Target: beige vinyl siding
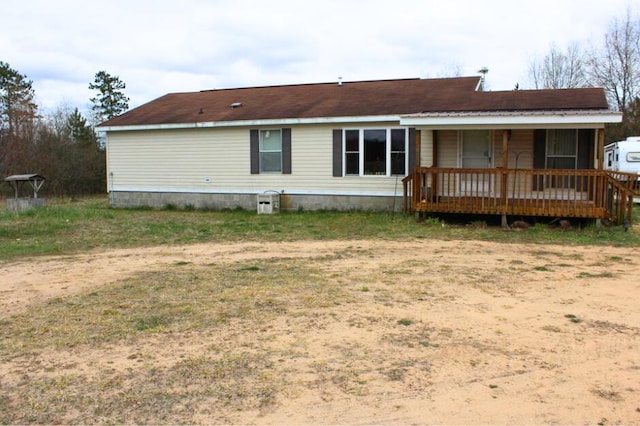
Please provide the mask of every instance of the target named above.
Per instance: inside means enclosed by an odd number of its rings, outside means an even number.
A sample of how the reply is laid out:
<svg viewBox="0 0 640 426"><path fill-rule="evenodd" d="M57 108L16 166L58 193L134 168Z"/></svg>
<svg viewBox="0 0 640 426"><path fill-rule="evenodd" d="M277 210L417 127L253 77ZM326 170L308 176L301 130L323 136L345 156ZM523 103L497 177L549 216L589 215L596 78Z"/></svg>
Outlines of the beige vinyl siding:
<svg viewBox="0 0 640 426"><path fill-rule="evenodd" d="M502 129L497 131L492 131L492 154L491 152L492 157L491 166L494 167L502 167L503 139L503 133Z"/></svg>
<svg viewBox="0 0 640 426"><path fill-rule="evenodd" d="M433 164L433 131L425 129L426 130L421 130L420 161L418 165L422 167L431 167Z"/></svg>
<svg viewBox="0 0 640 426"><path fill-rule="evenodd" d="M533 169L533 145L534 133L532 129L526 129L524 130L513 130L508 147L509 151L508 160L508 168L516 168L516 155L517 157L517 169Z"/></svg>
<svg viewBox="0 0 640 426"><path fill-rule="evenodd" d="M438 157L438 166L445 168L449 167L452 168L458 167L458 131L453 130L438 131L438 149L437 153Z"/></svg>
<svg viewBox="0 0 640 426"><path fill-rule="evenodd" d="M402 194L402 177L391 176L351 177L332 177L332 131L336 125L317 125L313 126L291 126L292 152L292 174L270 173L250 174L250 157L249 128L201 129L109 132L107 145L109 188L115 190L140 191L231 192L256 193L268 190L286 191L284 193L359 194L389 195L393 193ZM341 126L345 128L357 128L390 127L385 122L363 126L358 124Z"/></svg>

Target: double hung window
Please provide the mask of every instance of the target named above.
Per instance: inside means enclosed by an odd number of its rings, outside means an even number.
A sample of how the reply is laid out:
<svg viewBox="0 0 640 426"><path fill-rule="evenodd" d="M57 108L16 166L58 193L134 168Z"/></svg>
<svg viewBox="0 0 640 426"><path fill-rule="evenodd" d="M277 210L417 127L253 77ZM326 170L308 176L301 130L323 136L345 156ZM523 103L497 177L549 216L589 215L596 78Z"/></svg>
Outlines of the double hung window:
<svg viewBox="0 0 640 426"><path fill-rule="evenodd" d="M278 130L260 130L259 150L260 162L260 172L282 172L282 137L281 130L277 129Z"/></svg>
<svg viewBox="0 0 640 426"><path fill-rule="evenodd" d="M578 145L577 129L549 129L547 134L546 145L546 167L549 169L577 169Z"/></svg>

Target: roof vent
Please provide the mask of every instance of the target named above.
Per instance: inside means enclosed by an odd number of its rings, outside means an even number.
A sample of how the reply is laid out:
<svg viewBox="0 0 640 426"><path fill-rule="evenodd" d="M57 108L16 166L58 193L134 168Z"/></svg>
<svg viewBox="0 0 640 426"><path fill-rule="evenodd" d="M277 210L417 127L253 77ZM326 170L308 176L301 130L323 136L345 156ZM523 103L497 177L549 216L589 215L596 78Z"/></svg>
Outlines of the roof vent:
<svg viewBox="0 0 640 426"><path fill-rule="evenodd" d="M243 105L241 102L235 102L231 104L230 107L234 109L244 106Z"/></svg>
<svg viewBox="0 0 640 426"><path fill-rule="evenodd" d="M338 76L338 86L342 86L343 84L341 75L339 78Z"/></svg>

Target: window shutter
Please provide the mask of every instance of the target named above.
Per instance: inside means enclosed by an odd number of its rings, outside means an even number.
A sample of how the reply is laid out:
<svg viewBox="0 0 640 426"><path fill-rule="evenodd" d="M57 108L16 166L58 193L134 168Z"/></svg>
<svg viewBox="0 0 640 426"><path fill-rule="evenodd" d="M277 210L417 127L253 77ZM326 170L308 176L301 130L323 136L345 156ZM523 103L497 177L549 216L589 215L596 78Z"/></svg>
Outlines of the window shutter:
<svg viewBox="0 0 640 426"><path fill-rule="evenodd" d="M291 128L282 128L282 174L292 174L291 161Z"/></svg>
<svg viewBox="0 0 640 426"><path fill-rule="evenodd" d="M534 132L533 161L533 169L544 169L546 161L545 162L546 150L546 130L542 129L535 129ZM533 190L542 190L543 188L542 176L534 175L533 180Z"/></svg>
<svg viewBox="0 0 640 426"><path fill-rule="evenodd" d="M577 169L589 169L593 168L593 160L595 137L595 133L593 129L579 129L578 134ZM577 177L576 188L579 191L585 191L589 182L588 177Z"/></svg>
<svg viewBox="0 0 640 426"><path fill-rule="evenodd" d="M409 128L408 152L408 169L406 173L408 174L415 168L416 164L416 148L417 150L416 141L416 128Z"/></svg>
<svg viewBox="0 0 640 426"><path fill-rule="evenodd" d="M577 165L577 169L588 169L592 168L592 163L594 148L595 139L594 135L594 131L591 129L580 129L578 132L578 142Z"/></svg>
<svg viewBox="0 0 640 426"><path fill-rule="evenodd" d="M259 133L258 129L250 129L250 170L251 174L259 174L260 169L259 158Z"/></svg>
<svg viewBox="0 0 640 426"><path fill-rule="evenodd" d="M533 169L545 169L546 144L546 130L542 129L535 129L534 132L533 165Z"/></svg>
<svg viewBox="0 0 640 426"><path fill-rule="evenodd" d="M334 129L333 132L333 177L341 177L343 172L342 159L343 159L342 144L342 129Z"/></svg>

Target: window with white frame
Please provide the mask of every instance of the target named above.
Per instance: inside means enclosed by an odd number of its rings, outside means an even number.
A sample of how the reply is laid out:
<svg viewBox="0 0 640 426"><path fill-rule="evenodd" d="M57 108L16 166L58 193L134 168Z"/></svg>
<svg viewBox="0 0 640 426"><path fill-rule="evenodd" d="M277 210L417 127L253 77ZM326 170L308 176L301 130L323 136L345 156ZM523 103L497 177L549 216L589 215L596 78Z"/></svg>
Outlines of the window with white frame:
<svg viewBox="0 0 640 426"><path fill-rule="evenodd" d="M406 175L407 166L407 146L408 138L406 129L372 128L374 129L344 129L344 174L358 176L377 176Z"/></svg>
<svg viewBox="0 0 640 426"><path fill-rule="evenodd" d="M259 148L260 166L260 172L282 172L282 136L280 128L273 130L260 130Z"/></svg>
<svg viewBox="0 0 640 426"><path fill-rule="evenodd" d="M578 134L576 129L550 129L547 131L546 146L546 167L549 169L576 169L577 165L578 149Z"/></svg>
<svg viewBox="0 0 640 426"><path fill-rule="evenodd" d="M360 175L360 130L345 130L344 140L345 142L344 146L345 158L344 165L345 163L345 175Z"/></svg>

